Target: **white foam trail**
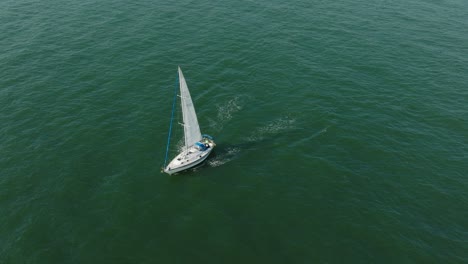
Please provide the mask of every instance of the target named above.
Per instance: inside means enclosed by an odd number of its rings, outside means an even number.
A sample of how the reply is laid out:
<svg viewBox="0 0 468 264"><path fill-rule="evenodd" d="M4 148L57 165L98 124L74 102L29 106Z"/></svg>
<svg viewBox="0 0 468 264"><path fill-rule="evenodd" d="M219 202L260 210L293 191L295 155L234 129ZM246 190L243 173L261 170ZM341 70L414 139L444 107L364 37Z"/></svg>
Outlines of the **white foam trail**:
<svg viewBox="0 0 468 264"><path fill-rule="evenodd" d="M304 144L308 141L323 134L327 132L327 131L330 126L328 126L315 133L303 138L299 140L298 140L292 144L292 146L301 145L299 144Z"/></svg>
<svg viewBox="0 0 468 264"><path fill-rule="evenodd" d="M313 138L322 134L326 133L327 131L327 129L331 126L328 126L326 127L313 135L312 138Z"/></svg>
<svg viewBox="0 0 468 264"><path fill-rule="evenodd" d="M284 131L295 128L294 124L296 123L296 120L288 117L284 117L274 120L266 125L256 130L249 136L247 138L248 141L258 141L263 139L268 135L272 135L277 134Z"/></svg>
<svg viewBox="0 0 468 264"><path fill-rule="evenodd" d="M241 111L246 103L248 97L244 95L238 95L231 99L227 102L222 104L218 104L217 107L217 120L209 119L210 125L211 127L215 128L216 131L221 131L225 124L230 121L233 117L235 113Z"/></svg>
<svg viewBox="0 0 468 264"><path fill-rule="evenodd" d="M239 152L240 152L240 148L228 148L225 153L222 153L211 159L207 160L208 165L209 165L212 167L217 167L227 163L235 159Z"/></svg>

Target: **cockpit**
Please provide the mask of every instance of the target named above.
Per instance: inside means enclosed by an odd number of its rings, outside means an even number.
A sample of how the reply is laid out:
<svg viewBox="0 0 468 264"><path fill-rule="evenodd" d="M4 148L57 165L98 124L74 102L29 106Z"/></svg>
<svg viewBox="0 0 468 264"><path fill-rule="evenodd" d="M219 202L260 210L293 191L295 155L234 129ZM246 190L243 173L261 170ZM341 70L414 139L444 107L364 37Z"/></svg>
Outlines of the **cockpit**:
<svg viewBox="0 0 468 264"><path fill-rule="evenodd" d="M203 151L204 151L210 147L207 143L196 142L195 145L198 150Z"/></svg>

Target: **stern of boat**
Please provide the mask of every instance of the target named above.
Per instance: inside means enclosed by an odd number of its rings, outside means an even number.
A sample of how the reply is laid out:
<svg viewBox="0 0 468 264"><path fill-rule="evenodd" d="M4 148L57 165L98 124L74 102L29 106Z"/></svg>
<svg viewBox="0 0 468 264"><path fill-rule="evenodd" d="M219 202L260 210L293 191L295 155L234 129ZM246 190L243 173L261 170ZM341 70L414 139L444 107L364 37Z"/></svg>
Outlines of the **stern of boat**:
<svg viewBox="0 0 468 264"><path fill-rule="evenodd" d="M211 147L209 148L214 148L216 145L215 141L214 143L214 138L208 135L204 134L203 136L202 134L202 138L201 143L206 144L207 144Z"/></svg>

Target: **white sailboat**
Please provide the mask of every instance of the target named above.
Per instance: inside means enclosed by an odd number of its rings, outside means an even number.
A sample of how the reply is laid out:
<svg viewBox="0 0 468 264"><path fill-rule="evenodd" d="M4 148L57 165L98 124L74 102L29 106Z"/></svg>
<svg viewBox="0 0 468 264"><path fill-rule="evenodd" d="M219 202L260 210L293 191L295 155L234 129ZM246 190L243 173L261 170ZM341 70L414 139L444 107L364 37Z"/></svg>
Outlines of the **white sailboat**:
<svg viewBox="0 0 468 264"><path fill-rule="evenodd" d="M196 113L186 82L180 67L178 69L180 93L182 113L183 117L184 139L185 144L182 151L168 164L166 166L174 115L176 96L174 100L171 121L169 131L168 142L166 151L166 155L164 167L164 172L170 174L182 171L193 167L203 162L209 155L216 145L212 137L206 135L202 135L200 129Z"/></svg>

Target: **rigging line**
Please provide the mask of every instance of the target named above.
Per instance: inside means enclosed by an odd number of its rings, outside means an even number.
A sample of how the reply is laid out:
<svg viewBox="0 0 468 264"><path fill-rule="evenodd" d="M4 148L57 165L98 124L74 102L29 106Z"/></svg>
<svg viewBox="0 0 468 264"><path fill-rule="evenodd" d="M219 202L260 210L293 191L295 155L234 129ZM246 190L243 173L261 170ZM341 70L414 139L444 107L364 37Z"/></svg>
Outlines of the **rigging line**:
<svg viewBox="0 0 468 264"><path fill-rule="evenodd" d="M177 94L177 85L179 82L179 77L177 73L176 84L174 91L174 96L172 110L170 125L169 130L167 145L166 151L164 164L164 168L166 168L168 155L170 142L170 137L171 139L173 121L174 117L175 109Z"/></svg>

